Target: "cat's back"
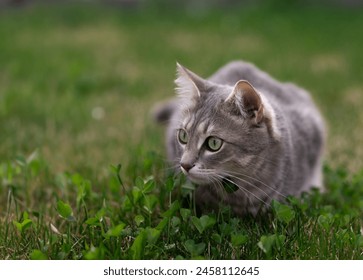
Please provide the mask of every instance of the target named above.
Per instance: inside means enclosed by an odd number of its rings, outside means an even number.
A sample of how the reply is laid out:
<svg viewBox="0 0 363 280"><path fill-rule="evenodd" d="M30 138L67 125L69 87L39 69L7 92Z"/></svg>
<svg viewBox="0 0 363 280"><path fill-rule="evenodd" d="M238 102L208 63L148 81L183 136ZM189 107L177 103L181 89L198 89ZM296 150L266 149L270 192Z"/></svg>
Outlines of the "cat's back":
<svg viewBox="0 0 363 280"><path fill-rule="evenodd" d="M246 80L252 84L268 101L277 113L283 115L292 122L300 122L300 121L313 123L323 134L324 126L323 121L319 112L313 100L307 91L290 82L281 82L273 78L268 74L250 63L242 61L233 61L221 68L209 78L209 80L218 84L224 84L232 86L240 80Z"/></svg>
<svg viewBox="0 0 363 280"><path fill-rule="evenodd" d="M283 83L273 78L268 74L258 68L253 64L242 61L234 61L227 64L210 77L209 80L218 84L224 84L232 86L240 80L246 80L252 84L257 90L268 98L272 103L276 102L285 107L293 106L296 104L314 104L309 94L303 89L292 83Z"/></svg>

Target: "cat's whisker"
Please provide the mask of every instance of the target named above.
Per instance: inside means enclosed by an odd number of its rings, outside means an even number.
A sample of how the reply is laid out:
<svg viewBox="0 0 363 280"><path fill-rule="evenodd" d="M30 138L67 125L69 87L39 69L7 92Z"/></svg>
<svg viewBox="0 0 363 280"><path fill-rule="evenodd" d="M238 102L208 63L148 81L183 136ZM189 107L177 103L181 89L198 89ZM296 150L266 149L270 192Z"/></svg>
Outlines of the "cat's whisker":
<svg viewBox="0 0 363 280"><path fill-rule="evenodd" d="M247 195L247 198L250 204L250 205L254 205L251 198L253 197L263 203L266 207L270 207L270 205L265 201L257 195L250 191L246 188L238 184L227 178L223 178L227 181L235 185L241 190L247 194L253 195L252 196L252 197ZM257 187L252 184L250 184L251 186L255 187ZM248 183L247 181L246 183Z"/></svg>
<svg viewBox="0 0 363 280"><path fill-rule="evenodd" d="M223 179L235 185L241 190L251 195L258 200L268 207L271 206L255 194L244 187L227 178L220 175L217 176L220 177L223 181ZM246 181L244 181L252 186L257 187L252 184ZM268 196L267 193L266 195ZM243 182L243 179L242 180Z"/></svg>
<svg viewBox="0 0 363 280"><path fill-rule="evenodd" d="M216 173L212 173L210 179L212 184L215 191L218 195L219 197L221 196L222 201L225 201L227 198L226 192L222 191L224 190L222 182L219 178L217 174ZM218 199L217 196L216 199Z"/></svg>
<svg viewBox="0 0 363 280"><path fill-rule="evenodd" d="M179 167L181 166L179 164L175 164L177 165L171 166L164 168L163 169L164 172L170 171L174 171L180 169Z"/></svg>
<svg viewBox="0 0 363 280"><path fill-rule="evenodd" d="M266 196L264 197L271 198L271 196L262 189L257 186L254 184L248 181L241 178L235 177L235 179L242 181L242 182L247 184L253 187L264 194ZM232 178L235 176L228 176L227 174L228 177L232 177ZM265 203L266 205L269 203ZM237 186L239 186L238 183ZM227 177L226 179L228 179Z"/></svg>
<svg viewBox="0 0 363 280"><path fill-rule="evenodd" d="M225 176L231 177L241 181L253 187L264 194L266 197L270 198L270 195L260 188L252 183L248 181L228 173L223 174L224 176L218 174L216 170L214 169L201 169L198 174L202 174L208 178L215 187L216 182L220 187L224 188L223 187L222 182L223 179L228 181L235 185L241 190L247 194L251 194L254 197L268 206L268 204L255 194L239 184L238 184L227 178ZM223 196L223 200L226 196L225 192L222 192L218 191L218 193L222 193L224 197ZM271 189L273 189L262 182L260 183L262 183ZM251 203L251 200L249 196L247 196L247 197Z"/></svg>
<svg viewBox="0 0 363 280"><path fill-rule="evenodd" d="M274 188L268 185L262 181L258 179L240 172L236 172L230 171L227 173L226 171L225 175L233 178L242 180L242 179L236 176L232 175L233 174L243 176L253 180L259 183L260 183L267 188L276 193L282 197L286 199L289 198Z"/></svg>
<svg viewBox="0 0 363 280"><path fill-rule="evenodd" d="M179 163L181 159L182 158L179 157L175 158L175 160L168 160L166 161L168 165L168 167L163 168L163 171L175 171L179 169L180 169L180 163Z"/></svg>
<svg viewBox="0 0 363 280"><path fill-rule="evenodd" d="M217 190L219 194L223 195L222 196L222 200L225 201L227 198L227 194L224 190L223 192L224 189L222 181L217 178L216 181L217 179L218 190Z"/></svg>

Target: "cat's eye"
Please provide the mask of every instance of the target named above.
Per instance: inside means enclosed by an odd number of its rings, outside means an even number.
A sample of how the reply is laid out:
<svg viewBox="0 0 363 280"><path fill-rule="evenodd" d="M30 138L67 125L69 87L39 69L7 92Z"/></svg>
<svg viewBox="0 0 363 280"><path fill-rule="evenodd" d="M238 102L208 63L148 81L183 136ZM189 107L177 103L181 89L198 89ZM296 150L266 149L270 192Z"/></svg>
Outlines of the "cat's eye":
<svg viewBox="0 0 363 280"><path fill-rule="evenodd" d="M187 132L183 129L179 129L178 134L178 138L180 143L185 144L187 144L188 140L188 136Z"/></svg>
<svg viewBox="0 0 363 280"><path fill-rule="evenodd" d="M206 142L206 145L209 150L215 152L219 150L222 147L223 141L222 139L215 137L209 137Z"/></svg>

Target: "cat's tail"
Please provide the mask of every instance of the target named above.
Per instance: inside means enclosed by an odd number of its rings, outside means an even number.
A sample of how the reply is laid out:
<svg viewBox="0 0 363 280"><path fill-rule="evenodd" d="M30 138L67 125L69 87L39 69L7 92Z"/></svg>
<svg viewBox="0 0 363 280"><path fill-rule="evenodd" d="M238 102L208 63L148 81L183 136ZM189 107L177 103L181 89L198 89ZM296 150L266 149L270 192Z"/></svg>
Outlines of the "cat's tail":
<svg viewBox="0 0 363 280"><path fill-rule="evenodd" d="M176 110L178 106L178 100L176 99L173 99L165 101L155 104L151 112L153 118L157 123L162 124L167 124L170 120L173 114Z"/></svg>

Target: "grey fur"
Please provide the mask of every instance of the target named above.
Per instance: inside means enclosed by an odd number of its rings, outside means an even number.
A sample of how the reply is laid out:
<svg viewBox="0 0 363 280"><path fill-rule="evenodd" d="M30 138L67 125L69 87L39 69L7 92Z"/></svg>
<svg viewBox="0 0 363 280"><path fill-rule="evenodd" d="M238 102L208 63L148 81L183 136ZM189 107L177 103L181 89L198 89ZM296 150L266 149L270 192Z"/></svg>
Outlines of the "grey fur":
<svg viewBox="0 0 363 280"><path fill-rule="evenodd" d="M267 207L273 199L281 200L290 195L298 195L312 187L322 187L322 156L325 139L325 130L322 118L308 93L294 84L278 82L251 64L239 60L226 65L209 78L205 80L178 64L176 85L179 97L158 107L155 113L156 119L168 122L167 137L167 147L168 157L178 171L182 171L190 180L198 185L195 195L198 204L204 209L217 209L221 203L229 205L238 216L248 212L254 214ZM216 152L209 151L206 143L211 135L223 140L222 147ZM226 192L222 183L228 181L232 182L240 189L231 193ZM183 145L178 139L179 128L187 131L188 141Z"/></svg>

